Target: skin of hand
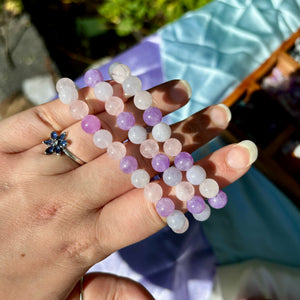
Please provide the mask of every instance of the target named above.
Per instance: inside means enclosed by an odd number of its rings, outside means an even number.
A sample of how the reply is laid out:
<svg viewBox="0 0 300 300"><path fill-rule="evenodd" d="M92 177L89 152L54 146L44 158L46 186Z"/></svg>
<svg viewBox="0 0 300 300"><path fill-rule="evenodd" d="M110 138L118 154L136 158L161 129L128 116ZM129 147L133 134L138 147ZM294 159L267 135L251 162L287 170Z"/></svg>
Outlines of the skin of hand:
<svg viewBox="0 0 300 300"><path fill-rule="evenodd" d="M20 113L0 122L0 266L0 299L46 299L79 299L80 288L78 282L90 267L121 248L137 242L153 234L167 224L156 212L154 204L143 199L143 189L134 189L130 182L130 176L119 171L119 163L108 158L106 152L93 145L92 137L81 129L80 122L70 117L68 105L62 104L58 99L45 104ZM177 138L183 143L183 151L192 152L222 132L230 120L230 110L223 105L215 105L204 109L180 123L172 125L172 136ZM241 177L248 170L255 159L255 155L251 149L242 144L233 144L224 147L197 162L206 169L208 177L216 179L222 189ZM153 299L151 295L140 285L128 279L107 274L88 274L84 280L84 299ZM185 81L174 80L150 89L155 106L161 109L164 115L179 109L187 103L191 94L190 88ZM128 133L116 128L115 119L105 112L103 103L95 99L92 88L84 88L79 91L81 99L86 99L90 109L90 114L96 114L101 119L102 127L112 131L114 141L123 141ZM45 147L41 142L47 139L53 130L60 132L67 131L68 149L87 163L80 166L65 155L44 155ZM140 167L147 170L154 176L150 161L139 155L139 146L127 142L127 153L136 156ZM125 110L134 113L137 124L143 124L142 113L135 108L131 99L126 100ZM122 96L122 91L120 85L112 82L115 95ZM183 209L182 203L175 203L178 208ZM163 188L169 192L167 187L162 184Z"/></svg>

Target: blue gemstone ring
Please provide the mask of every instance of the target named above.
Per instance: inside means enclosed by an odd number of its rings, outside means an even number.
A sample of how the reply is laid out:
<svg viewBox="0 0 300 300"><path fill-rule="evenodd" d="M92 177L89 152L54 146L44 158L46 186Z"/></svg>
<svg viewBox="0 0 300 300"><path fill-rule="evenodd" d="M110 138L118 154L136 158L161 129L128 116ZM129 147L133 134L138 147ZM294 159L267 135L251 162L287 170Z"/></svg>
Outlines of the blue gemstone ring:
<svg viewBox="0 0 300 300"><path fill-rule="evenodd" d="M66 148L68 144L67 140L66 142L66 137L67 133L65 132L64 132L59 135L57 132L53 131L52 133L51 131L50 139L43 141L43 145L44 144L48 146L46 150L45 149L45 154L48 155L55 153L55 154L60 155L63 153L65 154L78 164L81 165L85 164L85 162L81 160L81 159L77 157L71 152Z"/></svg>

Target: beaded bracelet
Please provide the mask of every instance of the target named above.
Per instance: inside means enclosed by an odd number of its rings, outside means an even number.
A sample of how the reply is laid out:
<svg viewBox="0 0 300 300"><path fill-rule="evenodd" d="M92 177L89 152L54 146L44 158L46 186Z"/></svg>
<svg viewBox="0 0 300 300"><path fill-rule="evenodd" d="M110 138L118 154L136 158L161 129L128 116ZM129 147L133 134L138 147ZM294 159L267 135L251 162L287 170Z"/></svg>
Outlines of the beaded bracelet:
<svg viewBox="0 0 300 300"><path fill-rule="evenodd" d="M171 137L171 127L162 120L162 112L156 107L152 106L152 95L147 91L143 91L141 81L137 76L132 76L129 67L120 63L112 63L109 68L109 74L112 80L122 85L125 97L133 97L134 106L143 112L143 119L145 123L145 127L135 124L135 118L132 113L124 111L124 101L113 94L113 89L110 83L103 81L103 77L100 71L96 69L90 69L85 73L84 78L86 85L94 89L95 97L100 101L104 101L106 113L116 117L117 126L121 129L128 132L128 139L131 143L140 145L140 154L151 161L152 168L159 174L158 178L163 180L165 184L171 187L175 187L175 194L178 199L185 202L187 209L197 221L204 221L208 219L211 213L210 207L218 209L223 208L227 202L227 195L219 187L215 180L207 177L204 169L200 165L195 165L192 155L187 152L182 152L182 143L177 139ZM62 102L69 105L69 111L73 118L80 120L82 129L89 134L93 134L93 141L96 147L107 150L108 156L114 160L120 160L120 168L124 173L131 174L131 182L135 188L144 188L144 198L151 202L155 202L157 212L161 217L165 217L168 225L175 233L184 233L189 227L188 219L182 211L176 209L174 204L169 195L164 196L162 187L156 177L152 179L146 170L138 168L137 158L126 154L125 142L114 141L111 133L105 129L101 129L101 121L96 115L89 115L89 109L86 101L78 99L78 92L75 84L70 78L62 78L57 82L56 87L59 98ZM159 152L159 143L163 143L164 154ZM170 165L170 157L174 157L174 165ZM184 171L187 181L182 181ZM198 187L199 195L195 193L195 187ZM153 139L147 138L151 131ZM146 128L151 128L148 132Z"/></svg>

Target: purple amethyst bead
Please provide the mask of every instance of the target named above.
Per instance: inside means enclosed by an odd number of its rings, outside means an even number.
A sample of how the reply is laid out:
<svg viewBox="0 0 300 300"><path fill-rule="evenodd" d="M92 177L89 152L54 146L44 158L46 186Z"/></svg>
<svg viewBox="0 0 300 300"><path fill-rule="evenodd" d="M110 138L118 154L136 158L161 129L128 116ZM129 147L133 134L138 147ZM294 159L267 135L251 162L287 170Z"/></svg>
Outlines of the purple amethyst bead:
<svg viewBox="0 0 300 300"><path fill-rule="evenodd" d="M92 134L93 134L101 128L101 123L99 119L99 118L94 115L88 115L82 119L81 124L82 129L87 133Z"/></svg>
<svg viewBox="0 0 300 300"><path fill-rule="evenodd" d="M162 118L162 112L156 107L150 107L144 111L143 115L143 119L146 124L150 126L154 126L159 123L161 122Z"/></svg>
<svg viewBox="0 0 300 300"><path fill-rule="evenodd" d="M84 82L85 82L87 86L91 87L95 87L96 84L102 81L103 81L103 76L101 72L99 70L95 69L91 69L87 71L84 76Z"/></svg>
<svg viewBox="0 0 300 300"><path fill-rule="evenodd" d="M209 198L208 201L211 207L215 208L216 209L220 209L224 207L227 203L227 197L226 193L221 190L220 190L216 196L212 198Z"/></svg>
<svg viewBox="0 0 300 300"><path fill-rule="evenodd" d="M120 168L124 173L129 174L133 173L136 169L137 171L138 164L136 158L132 156L126 156L122 158L120 162Z"/></svg>
<svg viewBox="0 0 300 300"><path fill-rule="evenodd" d="M186 171L192 167L194 163L194 161L192 155L187 152L180 152L175 158L174 163L177 168L182 171Z"/></svg>
<svg viewBox="0 0 300 300"><path fill-rule="evenodd" d="M117 124L120 129L124 130L128 130L135 125L135 118L133 114L129 112L122 112L118 115L117 120Z"/></svg>
<svg viewBox="0 0 300 300"><path fill-rule="evenodd" d="M168 157L164 154L158 154L154 156L151 161L151 164L154 170L158 172L164 172L170 165L170 161Z"/></svg>
<svg viewBox="0 0 300 300"><path fill-rule="evenodd" d="M173 201L169 198L166 197L162 198L156 203L156 209L159 215L163 217L167 217L173 213L175 209L175 205Z"/></svg>
<svg viewBox="0 0 300 300"><path fill-rule="evenodd" d="M206 205L204 200L201 196L197 196L197 195L188 201L187 202L187 207L188 211L192 213L193 214L198 214L202 212L205 208L205 204Z"/></svg>

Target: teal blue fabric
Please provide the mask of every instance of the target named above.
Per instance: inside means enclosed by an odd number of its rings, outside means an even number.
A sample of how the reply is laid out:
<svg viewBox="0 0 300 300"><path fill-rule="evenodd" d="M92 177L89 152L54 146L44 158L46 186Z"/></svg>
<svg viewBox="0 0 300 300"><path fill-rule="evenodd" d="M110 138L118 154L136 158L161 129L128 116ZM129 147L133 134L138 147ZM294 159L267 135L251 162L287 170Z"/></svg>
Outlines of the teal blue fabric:
<svg viewBox="0 0 300 300"><path fill-rule="evenodd" d="M300 27L300 1L294 0L247 0L216 0L199 10L187 13L184 17L160 30L161 44L161 57L164 75L166 80L177 78L186 79L191 85L193 92L190 103L179 111L169 116L169 122L175 122L181 120L207 106L221 101L248 75L253 71L286 39ZM219 264L225 264L254 258L265 259L271 261L300 267L300 214L287 197L283 194L266 178L253 167L244 177L225 189L229 197L229 202L227 207L219 211L214 210L211 218L203 224L204 231L213 248ZM224 142L217 138L194 155L198 158L215 149L221 147Z"/></svg>

